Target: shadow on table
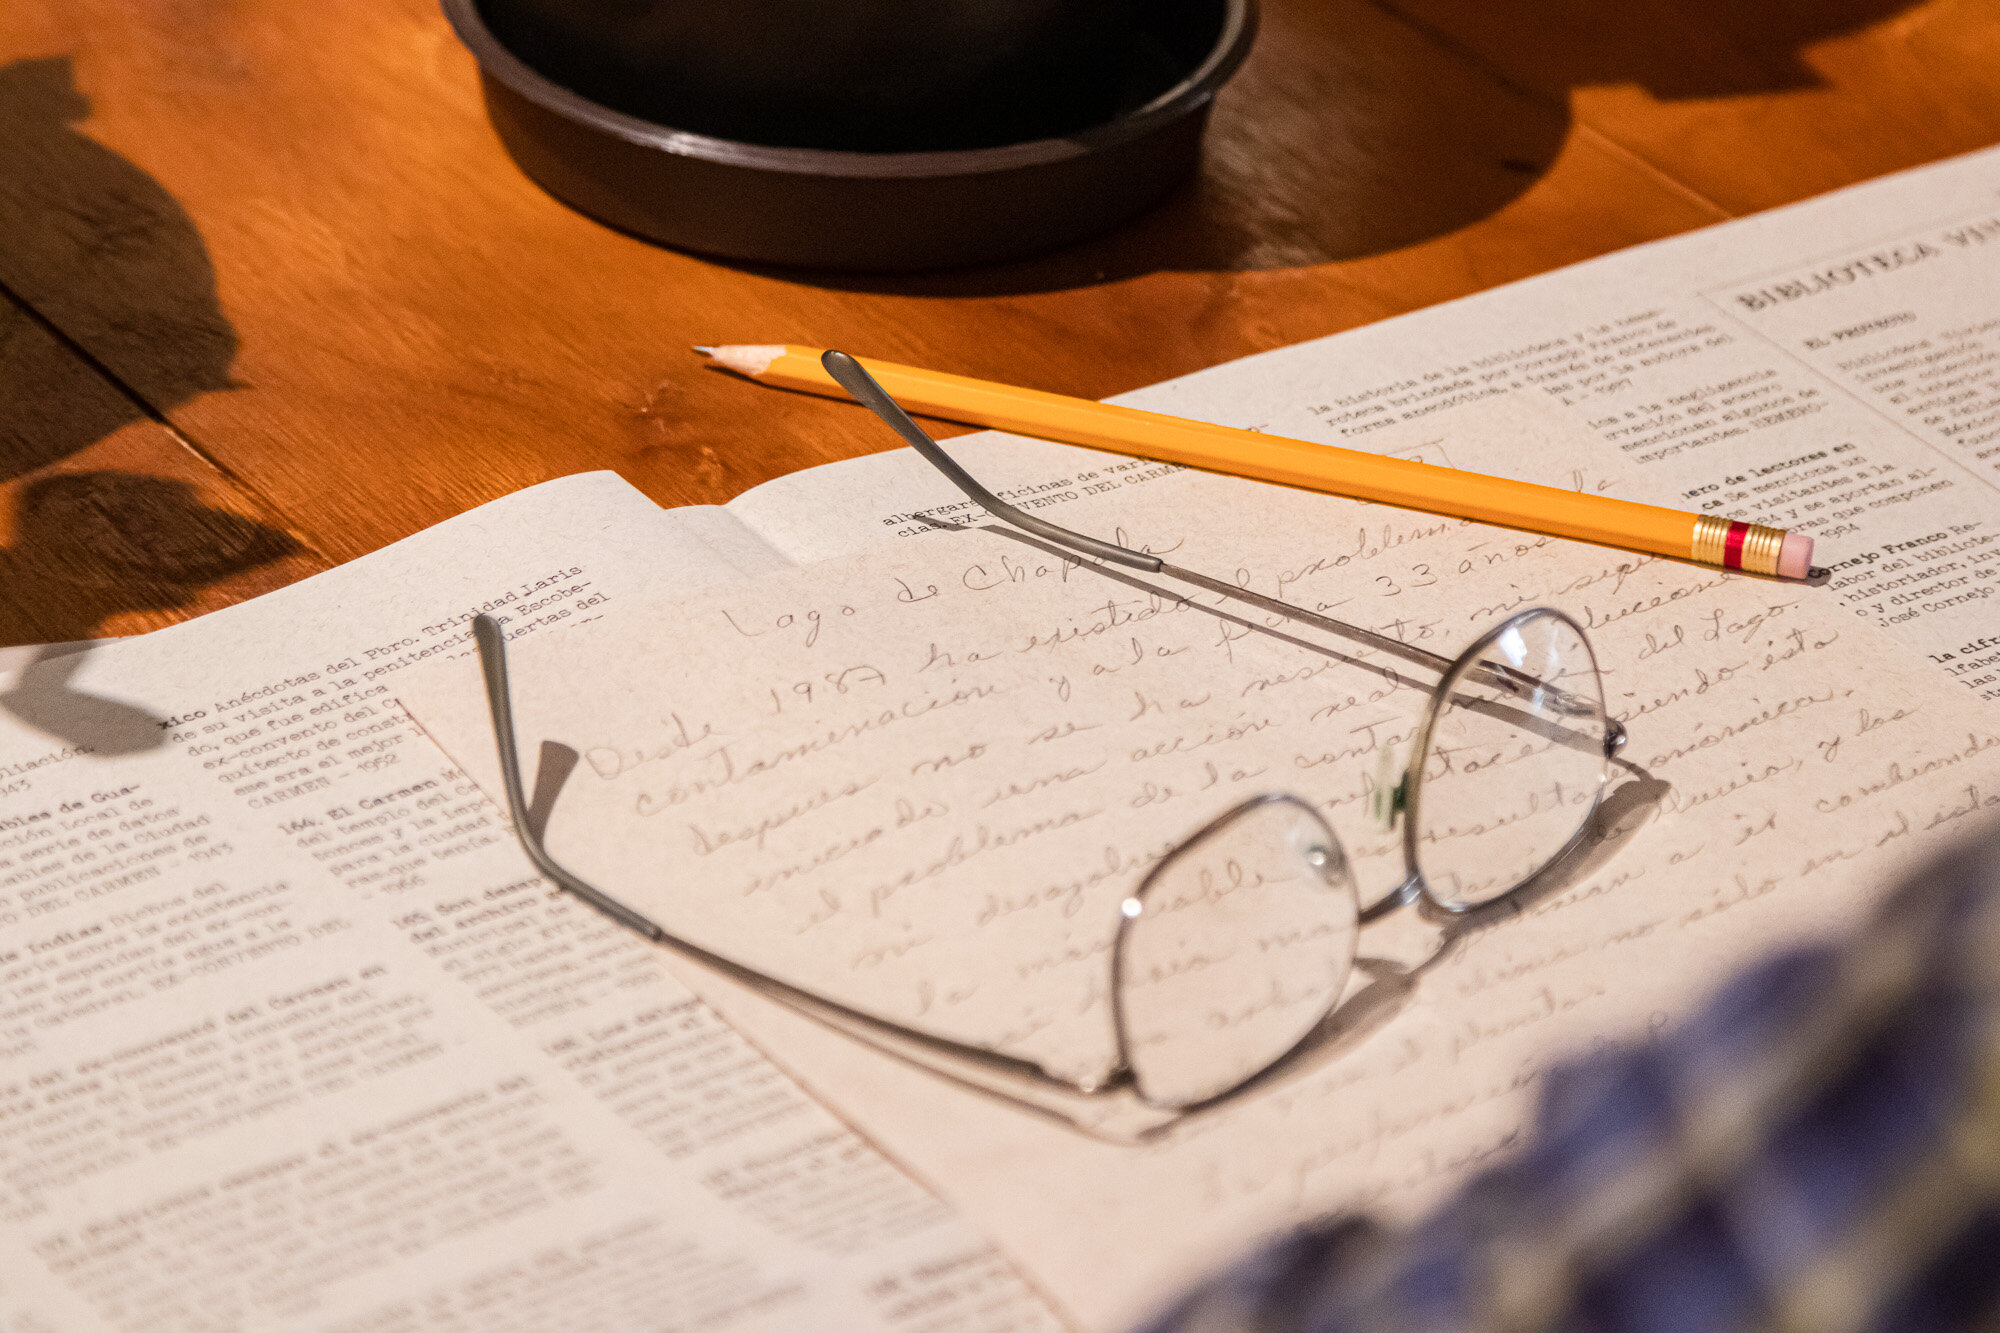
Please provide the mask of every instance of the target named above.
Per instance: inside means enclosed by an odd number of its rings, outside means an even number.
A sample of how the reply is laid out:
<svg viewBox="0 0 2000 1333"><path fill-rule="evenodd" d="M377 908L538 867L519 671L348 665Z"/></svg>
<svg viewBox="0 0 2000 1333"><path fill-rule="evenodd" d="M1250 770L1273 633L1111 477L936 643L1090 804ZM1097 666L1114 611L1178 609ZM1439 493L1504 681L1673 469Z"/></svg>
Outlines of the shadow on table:
<svg viewBox="0 0 2000 1333"><path fill-rule="evenodd" d="M0 65L0 472L13 508L11 524L0 522L0 645L88 640L121 613L185 608L208 585L298 551L292 537L259 522L207 505L186 482L111 470L58 473L49 470L118 431L228 384L237 340L218 303L212 266L193 221L156 180L74 128L89 112L65 56ZM21 668L0 698L0 706L53 737L106 754L159 745L158 719L129 705L82 694L70 684L87 659L79 651L50 649Z"/></svg>
<svg viewBox="0 0 2000 1333"><path fill-rule="evenodd" d="M110 618L129 612L177 609L207 585L297 552L298 544L283 531L205 503L186 482L112 471L60 473L31 481L17 492L12 538L0 548L0 643L88 639ZM30 588L35 590L35 611L26 611Z"/></svg>
<svg viewBox="0 0 2000 1333"><path fill-rule="evenodd" d="M0 304L0 483L60 460L151 412L163 414L205 392L227 388L238 340L220 308L207 250L191 219L166 190L139 167L75 129L90 107L76 89L67 56L0 65L0 283L14 298ZM106 393L92 372L107 374L125 394Z"/></svg>
<svg viewBox="0 0 2000 1333"><path fill-rule="evenodd" d="M1426 20L1439 6L1422 0L1353 0L1349 3L1280 4L1265 0L1263 28L1249 63L1217 99L1199 173L1158 207L1108 236L1040 257L990 267L917 275L875 275L768 269L771 276L845 290L933 296L987 296L1059 290L1163 271L1244 271L1305 267L1402 249L1468 226L1514 202L1550 168L1571 132L1568 92L1577 87L1636 83L1661 99L1692 99L1780 92L1819 82L1800 52L1815 41L1870 25L1912 7L1916 0L1788 0L1745 6L1654 0L1599 7L1574 0L1524 0L1492 18L1453 18L1454 30L1484 25L1512 55L1474 48ZM1300 62L1300 49L1325 54L1322 62Z"/></svg>
<svg viewBox="0 0 2000 1333"><path fill-rule="evenodd" d="M59 474L31 481L19 490L12 539L0 549L0 645L44 641L56 644L21 669L0 697L0 706L43 732L99 753L116 754L157 747L164 738L156 717L129 705L80 692L70 686L89 649L63 651L61 644L90 638L108 620L126 612L182 608L211 583L297 552L293 538L262 523L204 504L186 482L109 471Z"/></svg>
<svg viewBox="0 0 2000 1333"><path fill-rule="evenodd" d="M1925 0L1759 0L1755 4L1717 5L1705 0L1629 0L1613 8L1576 0L1515 0L1503 8L1491 7L1487 31L1535 67L1519 80L1546 94L1590 86L1635 85L1659 101L1682 101L1803 90L1825 83L1804 57L1805 47L1877 24L1921 5ZM1441 42L1456 46L1429 17L1449 10L1461 16L1488 7L1475 0L1373 0L1382 7Z"/></svg>

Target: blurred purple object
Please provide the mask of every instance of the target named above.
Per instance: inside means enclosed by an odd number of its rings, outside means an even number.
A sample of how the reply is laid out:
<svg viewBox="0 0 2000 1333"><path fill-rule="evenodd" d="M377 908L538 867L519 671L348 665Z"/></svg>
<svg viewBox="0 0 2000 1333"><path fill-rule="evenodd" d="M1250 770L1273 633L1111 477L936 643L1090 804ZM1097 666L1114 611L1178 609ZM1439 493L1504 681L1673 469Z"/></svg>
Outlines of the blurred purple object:
<svg viewBox="0 0 2000 1333"><path fill-rule="evenodd" d="M1537 1123L1519 1157L1477 1178L1415 1230L1398 1235L1351 1217L1304 1229L1249 1256L1145 1326L1143 1333L1342 1333L1346 1330L1576 1329L1618 1333L1688 1333L1745 1328L1917 1330L1991 1328L2000 1317L2000 827L1903 884L1863 929L1843 943L1791 949L1740 974L1668 1035L1555 1069L1547 1077Z"/></svg>

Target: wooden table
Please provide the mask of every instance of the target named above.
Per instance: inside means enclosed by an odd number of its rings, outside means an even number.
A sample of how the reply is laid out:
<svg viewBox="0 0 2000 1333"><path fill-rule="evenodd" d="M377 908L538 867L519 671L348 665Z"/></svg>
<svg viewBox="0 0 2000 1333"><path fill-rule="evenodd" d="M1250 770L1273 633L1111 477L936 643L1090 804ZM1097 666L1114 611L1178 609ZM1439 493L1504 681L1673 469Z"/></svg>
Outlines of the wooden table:
<svg viewBox="0 0 2000 1333"><path fill-rule="evenodd" d="M792 339L1099 397L2000 140L2000 1L1793 0L1720 6L1707 0L1267 0L1256 54L1219 100L1199 180L1122 233L1053 256L998 268L889 281L747 270L659 249L596 225L543 195L505 157L484 117L473 66L430 0L8 0L0 12L0 644L136 632L229 603L366 552L510 490L577 470L613 467L664 505L717 501L779 473L892 443L860 410L762 390L704 369L689 344Z"/></svg>

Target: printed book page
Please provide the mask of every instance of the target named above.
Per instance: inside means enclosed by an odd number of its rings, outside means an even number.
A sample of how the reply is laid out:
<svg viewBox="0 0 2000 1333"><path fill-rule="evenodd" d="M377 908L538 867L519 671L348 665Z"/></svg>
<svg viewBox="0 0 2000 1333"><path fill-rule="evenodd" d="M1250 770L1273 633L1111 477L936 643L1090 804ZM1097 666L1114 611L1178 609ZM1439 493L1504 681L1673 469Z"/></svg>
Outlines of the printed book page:
<svg viewBox="0 0 2000 1333"><path fill-rule="evenodd" d="M1594 645L1607 708L1630 732L1587 845L1512 916L1456 939L1410 910L1363 930L1343 997L1261 969L1320 958L1313 931L1272 929L1236 950L1196 930L1140 973L1164 986L1193 978L1196 1030L1251 1035L1290 1007L1339 1003L1290 1067L1249 1091L1135 1145L1159 1118L1116 1099L1053 1095L1040 1081L988 1077L949 1060L958 1083L681 960L675 970L833 1106L938 1186L1086 1327L1116 1329L1261 1235L1340 1208L1410 1214L1517 1141L1542 1070L1593 1042L1663 1031L1727 972L1767 949L1838 929L1912 864L2000 809L2000 717L1819 588L1193 473L1121 493L1120 540L1449 659L1506 618L1540 605L1566 612ZM1370 821L1383 750L1405 758L1437 678L1418 663L1156 577L1086 564L1011 536L981 519L680 602L632 603L592 624L510 647L522 751L531 770L550 741L577 755L546 827L551 853L573 871L690 943L870 1015L1031 1062L1064 1084L1109 1083L1120 1061L1109 997L1122 903L1172 847L1234 804L1263 792L1294 792L1332 823L1367 901L1407 874L1401 840ZM1417 867L1446 896L1513 872L1512 834L1573 810L1592 788L1557 747L1471 739L1427 762ZM1626 466L1552 406L1525 395L1468 405L1377 434L1380 444L1490 469L1503 459L1589 489L1619 490ZM396 694L484 792L498 793L492 731L474 660L460 657L403 674ZM1215 874L1189 901L1266 876ZM1572 653L1563 687L1589 677Z"/></svg>
<svg viewBox="0 0 2000 1333"><path fill-rule="evenodd" d="M483 507L363 560L173 630L28 661L0 693L0 1326L13 1329L597 1329L647 1326L665 1313L702 1328L1046 1329L1054 1320L989 1241L822 1107L665 971L657 951L546 886L524 866L506 826L392 701L399 674L465 647L465 623L484 608L525 640L600 616L652 586L721 583L781 562L717 510L664 513L608 472L549 483Z"/></svg>
<svg viewBox="0 0 2000 1333"><path fill-rule="evenodd" d="M1881 625L1979 698L2000 699L2000 155L1994 148L1741 220L1643 246L1398 318L1222 365L1113 399L1122 404L1353 448L1376 449L1456 405L1524 396L1552 406L1595 439L1593 456L1620 462L1619 495L1807 532L1843 606ZM728 510L800 562L846 552L880 534L916 534L915 514L963 514L964 499L909 450L897 450L781 478L738 497ZM956 437L950 448L986 484L1056 522L1105 529L1119 525L1133 493L1189 484L1171 467L993 433ZM1487 454L1487 470L1558 485L1521 457ZM1469 457L1434 445L1425 461L1473 468Z"/></svg>

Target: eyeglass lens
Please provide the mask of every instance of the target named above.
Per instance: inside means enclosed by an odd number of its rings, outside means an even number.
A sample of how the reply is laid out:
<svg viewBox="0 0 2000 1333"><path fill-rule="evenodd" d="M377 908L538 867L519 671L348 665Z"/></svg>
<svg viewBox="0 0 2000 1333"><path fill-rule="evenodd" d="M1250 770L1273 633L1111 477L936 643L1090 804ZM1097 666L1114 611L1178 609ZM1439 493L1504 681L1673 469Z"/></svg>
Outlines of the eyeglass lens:
<svg viewBox="0 0 2000 1333"><path fill-rule="evenodd" d="M1338 842L1318 814L1292 798L1264 798L1227 814L1161 863L1125 904L1115 963L1116 1012L1126 1060L1139 1093L1157 1106L1192 1106L1233 1089L1288 1053L1339 1000L1353 963L1358 928L1356 890Z"/></svg>
<svg viewBox="0 0 2000 1333"><path fill-rule="evenodd" d="M1436 715L1411 798L1409 835L1416 865L1436 900L1450 907L1470 907L1495 900L1538 872L1569 845L1593 811L1606 774L1606 718L1601 685L1590 650L1577 627L1558 615L1541 611L1510 622L1490 643L1469 655L1440 686Z"/></svg>

